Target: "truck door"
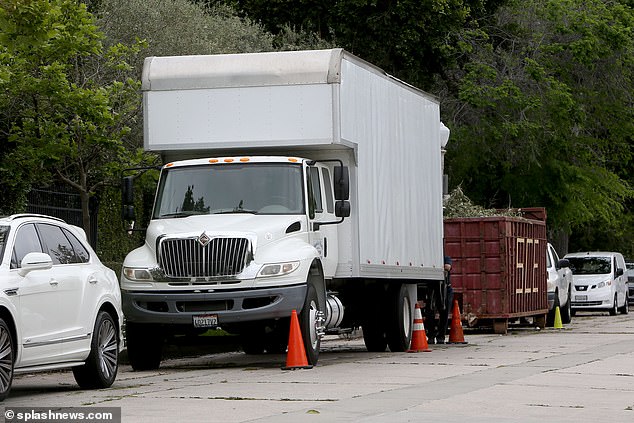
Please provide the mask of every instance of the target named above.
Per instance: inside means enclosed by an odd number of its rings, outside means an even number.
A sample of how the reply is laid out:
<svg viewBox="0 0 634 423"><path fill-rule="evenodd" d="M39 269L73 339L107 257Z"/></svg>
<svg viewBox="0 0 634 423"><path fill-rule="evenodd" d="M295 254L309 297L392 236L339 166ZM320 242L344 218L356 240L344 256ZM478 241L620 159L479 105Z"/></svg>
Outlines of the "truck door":
<svg viewBox="0 0 634 423"><path fill-rule="evenodd" d="M319 223L332 223L338 220L334 213L334 198L331 169L324 165L319 163L308 168L308 184L309 216L314 216L310 221L310 241L320 253L325 277L330 278L334 276L338 262L338 251L337 228L337 224L326 224L322 225Z"/></svg>

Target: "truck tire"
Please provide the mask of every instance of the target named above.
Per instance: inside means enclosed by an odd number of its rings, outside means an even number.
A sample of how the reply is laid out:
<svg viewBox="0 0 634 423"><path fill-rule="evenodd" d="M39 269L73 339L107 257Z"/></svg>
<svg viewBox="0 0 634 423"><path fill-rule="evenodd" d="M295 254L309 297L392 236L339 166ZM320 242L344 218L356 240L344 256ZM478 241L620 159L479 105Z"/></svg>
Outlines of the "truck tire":
<svg viewBox="0 0 634 423"><path fill-rule="evenodd" d="M163 336L152 324L142 324L131 322L126 322L126 337L128 360L134 371L155 370L159 368L162 357L163 344L164 340Z"/></svg>
<svg viewBox="0 0 634 423"><path fill-rule="evenodd" d="M79 386L84 389L100 389L110 387L113 383L116 377L118 366L119 347L118 330L115 321L109 313L102 311L97 316L91 342L91 349L88 358L83 366L77 366L72 368L74 377Z"/></svg>
<svg viewBox="0 0 634 423"><path fill-rule="evenodd" d="M384 352L387 347L387 339L385 335L382 323L377 321L373 322L368 322L362 325L364 343L366 347L369 352Z"/></svg>
<svg viewBox="0 0 634 423"><path fill-rule="evenodd" d="M387 348L387 340L385 330L385 320L381 313L378 313L377 310L382 310L382 304L386 295L385 291L381 285L372 283L364 288L363 307L364 312L361 321L364 343L369 352L384 352Z"/></svg>
<svg viewBox="0 0 634 423"><path fill-rule="evenodd" d="M312 284L308 284L308 287L305 302L299 317L299 321L305 348L308 364L315 366L318 360L321 340L317 332L317 326L319 323L317 319L317 314L319 311L319 303L316 289Z"/></svg>
<svg viewBox="0 0 634 423"><path fill-rule="evenodd" d="M8 395L11 389L12 384L15 356L15 352L14 341L10 330L4 319L0 318L0 401L3 401Z"/></svg>
<svg viewBox="0 0 634 423"><path fill-rule="evenodd" d="M396 287L389 290L388 294L391 302L388 312L388 317L386 331L387 344L392 352L401 352L405 351L409 348L412 334L413 318L413 312L409 293L405 284L401 284Z"/></svg>

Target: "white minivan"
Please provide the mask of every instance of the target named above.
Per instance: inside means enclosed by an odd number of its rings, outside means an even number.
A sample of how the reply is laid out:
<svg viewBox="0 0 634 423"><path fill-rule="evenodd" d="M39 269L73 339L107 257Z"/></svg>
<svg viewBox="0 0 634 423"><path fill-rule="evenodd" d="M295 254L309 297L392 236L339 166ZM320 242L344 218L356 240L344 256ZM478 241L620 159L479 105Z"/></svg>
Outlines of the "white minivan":
<svg viewBox="0 0 634 423"><path fill-rule="evenodd" d="M611 315L616 315L619 311L623 314L628 314L628 299L626 267L622 254L615 252L579 252L568 254L564 257L568 260L573 273L572 306L572 312L583 310L608 310Z"/></svg>

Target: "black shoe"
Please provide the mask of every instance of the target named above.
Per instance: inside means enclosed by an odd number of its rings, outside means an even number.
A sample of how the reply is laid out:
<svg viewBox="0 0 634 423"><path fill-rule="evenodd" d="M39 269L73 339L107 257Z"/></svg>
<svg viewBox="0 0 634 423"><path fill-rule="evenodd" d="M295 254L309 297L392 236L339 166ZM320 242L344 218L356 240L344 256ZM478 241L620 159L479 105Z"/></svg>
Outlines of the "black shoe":
<svg viewBox="0 0 634 423"><path fill-rule="evenodd" d="M436 344L445 344L445 342L444 338L439 338L441 339L436 339Z"/></svg>

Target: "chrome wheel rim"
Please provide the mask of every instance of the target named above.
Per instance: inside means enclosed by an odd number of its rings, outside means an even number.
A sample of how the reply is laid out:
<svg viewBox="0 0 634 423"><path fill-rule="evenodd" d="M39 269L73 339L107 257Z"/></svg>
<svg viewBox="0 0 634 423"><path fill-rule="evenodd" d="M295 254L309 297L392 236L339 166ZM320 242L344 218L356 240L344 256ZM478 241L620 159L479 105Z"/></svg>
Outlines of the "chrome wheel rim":
<svg viewBox="0 0 634 423"><path fill-rule="evenodd" d="M113 322L107 319L101 323L98 333L98 344L99 364L102 374L108 379L112 378L117 369L118 361L118 344L116 332Z"/></svg>
<svg viewBox="0 0 634 423"><path fill-rule="evenodd" d="M10 388L13 372L13 352L11 339L11 335L5 327L0 327L0 392L4 393Z"/></svg>

